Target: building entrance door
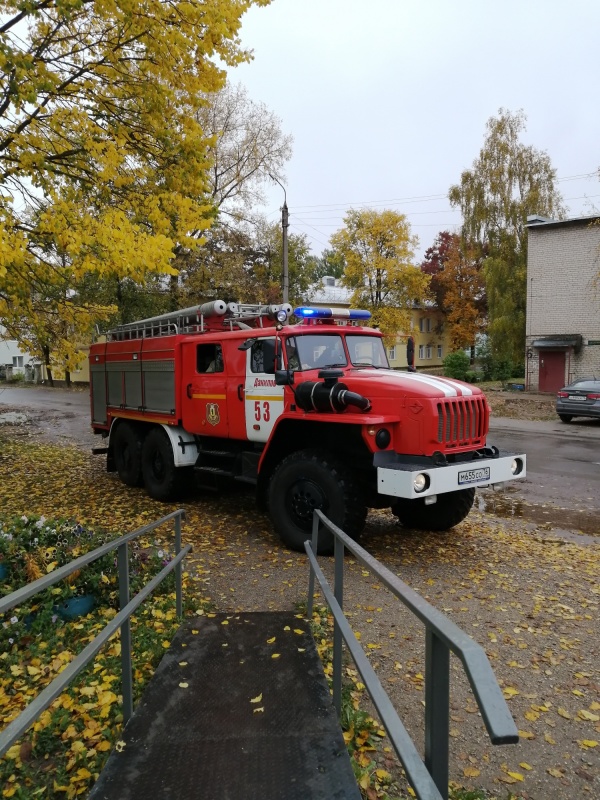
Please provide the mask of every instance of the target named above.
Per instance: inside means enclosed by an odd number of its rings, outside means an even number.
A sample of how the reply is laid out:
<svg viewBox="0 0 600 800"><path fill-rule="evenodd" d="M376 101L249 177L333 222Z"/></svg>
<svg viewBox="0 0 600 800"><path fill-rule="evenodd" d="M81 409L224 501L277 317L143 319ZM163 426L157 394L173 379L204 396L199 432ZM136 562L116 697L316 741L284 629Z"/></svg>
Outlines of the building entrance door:
<svg viewBox="0 0 600 800"><path fill-rule="evenodd" d="M539 351L539 391L544 392L556 392L565 385L565 351L547 351L543 349Z"/></svg>

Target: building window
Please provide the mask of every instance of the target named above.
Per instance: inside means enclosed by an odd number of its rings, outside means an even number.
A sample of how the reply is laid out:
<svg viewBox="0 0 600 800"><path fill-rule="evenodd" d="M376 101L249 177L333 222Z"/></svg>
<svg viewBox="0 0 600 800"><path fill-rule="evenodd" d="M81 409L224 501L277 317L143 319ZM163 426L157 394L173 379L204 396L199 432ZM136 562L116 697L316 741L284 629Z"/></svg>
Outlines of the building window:
<svg viewBox="0 0 600 800"><path fill-rule="evenodd" d="M393 362L396 358L396 346L393 346L389 348L389 359Z"/></svg>
<svg viewBox="0 0 600 800"><path fill-rule="evenodd" d="M442 345L438 345L437 348L437 355L438 359L442 359L443 349Z"/></svg>
<svg viewBox="0 0 600 800"><path fill-rule="evenodd" d="M432 347L428 345L425 349L425 358L429 360L430 359L432 358Z"/></svg>
<svg viewBox="0 0 600 800"><path fill-rule="evenodd" d="M420 332L431 332L431 319L429 318L421 318L420 321Z"/></svg>
<svg viewBox="0 0 600 800"><path fill-rule="evenodd" d="M424 357L424 353L425 349L424 345L419 345L419 352L418 350L419 355L419 359L423 359Z"/></svg>
<svg viewBox="0 0 600 800"><path fill-rule="evenodd" d="M13 367L18 368L22 368L24 363L24 357L22 356L13 356L12 359L13 363Z"/></svg>

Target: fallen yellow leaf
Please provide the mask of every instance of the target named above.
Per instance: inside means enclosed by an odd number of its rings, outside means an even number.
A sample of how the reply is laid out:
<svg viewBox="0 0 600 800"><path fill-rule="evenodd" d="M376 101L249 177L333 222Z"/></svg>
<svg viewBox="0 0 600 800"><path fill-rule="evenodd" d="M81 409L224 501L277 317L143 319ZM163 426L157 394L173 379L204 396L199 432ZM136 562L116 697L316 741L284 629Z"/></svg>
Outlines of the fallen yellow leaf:
<svg viewBox="0 0 600 800"><path fill-rule="evenodd" d="M258 707L253 709L253 713L260 713L264 712L264 707Z"/></svg>
<svg viewBox="0 0 600 800"><path fill-rule="evenodd" d="M250 699L250 703L257 703L261 701L262 699L262 693L257 696L257 697Z"/></svg>
<svg viewBox="0 0 600 800"><path fill-rule="evenodd" d="M552 768L548 768L547 771L551 776L558 778L562 778L564 773L561 770Z"/></svg>
<svg viewBox="0 0 600 800"><path fill-rule="evenodd" d="M464 776L469 777L478 777L480 774L480 770L475 767L470 766L463 768L463 772Z"/></svg>
<svg viewBox="0 0 600 800"><path fill-rule="evenodd" d="M535 734L531 732L519 730L518 733L519 737L525 739L535 739Z"/></svg>
<svg viewBox="0 0 600 800"><path fill-rule="evenodd" d="M578 716L582 719L590 721L596 722L600 720L600 716L584 709L578 711Z"/></svg>
<svg viewBox="0 0 600 800"><path fill-rule="evenodd" d="M273 637L267 640L268 645L276 641L276 637Z"/></svg>
<svg viewBox="0 0 600 800"><path fill-rule="evenodd" d="M599 743L595 740L578 740L578 742L583 749L594 748L599 745L597 744Z"/></svg>
<svg viewBox="0 0 600 800"><path fill-rule="evenodd" d="M280 655L279 653L275 653L270 656L274 659L276 659L280 657Z"/></svg>

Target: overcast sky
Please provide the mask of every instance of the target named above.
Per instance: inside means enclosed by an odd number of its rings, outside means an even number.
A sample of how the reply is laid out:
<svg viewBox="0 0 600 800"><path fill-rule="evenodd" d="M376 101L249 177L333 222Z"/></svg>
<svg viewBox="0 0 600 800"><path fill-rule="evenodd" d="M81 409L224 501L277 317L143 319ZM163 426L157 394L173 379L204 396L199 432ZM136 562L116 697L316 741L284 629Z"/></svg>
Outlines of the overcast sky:
<svg viewBox="0 0 600 800"><path fill-rule="evenodd" d="M527 113L527 130L521 140L549 153L570 216L588 215L600 208L600 184L598 180L600 128L600 0L505 0L493 3L489 0L274 0L267 8L253 8L243 19L242 42L254 51L254 60L231 71L231 79L246 86L253 100L264 102L281 120L283 130L294 136L293 154L285 172L291 231L305 233L315 254L320 253L350 207L392 208L406 214L420 240L418 258L442 229L458 230L461 215L447 203L448 188L459 181L462 170L470 168L483 143L486 121L502 107ZM283 193L276 185L270 193L266 212L270 219L279 220Z"/></svg>

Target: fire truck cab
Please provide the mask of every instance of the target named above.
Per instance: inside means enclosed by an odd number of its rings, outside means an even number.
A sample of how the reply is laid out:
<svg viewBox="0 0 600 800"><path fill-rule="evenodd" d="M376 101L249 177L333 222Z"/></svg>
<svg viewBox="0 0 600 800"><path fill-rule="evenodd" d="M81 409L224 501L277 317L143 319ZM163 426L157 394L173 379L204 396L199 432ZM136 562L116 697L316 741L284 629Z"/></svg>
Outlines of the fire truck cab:
<svg viewBox="0 0 600 800"><path fill-rule="evenodd" d="M371 316L364 310L301 307L294 310L298 323L290 324L291 306L241 305L216 301L116 328L90 349L92 429L108 439L106 466L130 486L144 486L151 497L167 501L190 489L195 474L207 479L224 477L256 485L258 499L268 510L277 533L288 547L299 550L310 535L313 510L319 508L352 537L361 534L368 507L389 507L404 526L429 530L448 530L464 519L472 507L476 487L525 477L526 460L523 454L502 453L487 444L489 407L480 389L448 378L390 370L380 331L363 326ZM324 538L320 552L330 552L333 540Z"/></svg>

